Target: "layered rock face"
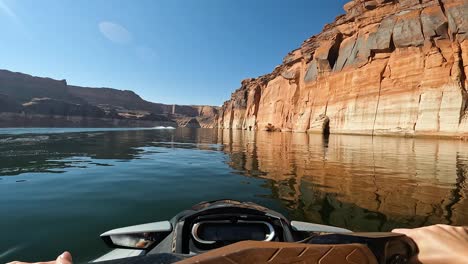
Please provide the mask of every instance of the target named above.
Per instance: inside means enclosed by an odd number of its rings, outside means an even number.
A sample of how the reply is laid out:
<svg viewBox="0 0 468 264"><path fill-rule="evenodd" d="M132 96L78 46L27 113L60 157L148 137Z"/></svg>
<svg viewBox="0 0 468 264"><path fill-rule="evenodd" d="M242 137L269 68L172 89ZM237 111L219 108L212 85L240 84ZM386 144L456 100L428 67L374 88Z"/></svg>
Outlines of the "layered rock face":
<svg viewBox="0 0 468 264"><path fill-rule="evenodd" d="M228 129L263 130L304 132L323 132L328 130L333 133L369 134L422 135L460 136L468 135L468 96L467 92L468 58L468 1L464 0L354 0L344 6L346 13L324 28L323 32L306 40L299 49L293 51L286 56L282 64L271 73L258 78L244 80L240 89L234 92L231 99L224 103L219 115L218 127Z"/></svg>

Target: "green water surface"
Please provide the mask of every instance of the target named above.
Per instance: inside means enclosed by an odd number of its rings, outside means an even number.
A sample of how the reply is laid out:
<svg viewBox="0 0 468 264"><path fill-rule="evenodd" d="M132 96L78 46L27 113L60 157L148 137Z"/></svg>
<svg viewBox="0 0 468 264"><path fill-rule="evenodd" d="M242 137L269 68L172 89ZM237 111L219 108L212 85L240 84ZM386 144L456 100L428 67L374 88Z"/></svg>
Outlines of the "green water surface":
<svg viewBox="0 0 468 264"><path fill-rule="evenodd" d="M334 225L360 231L388 231L395 227L414 227L440 223L468 225L468 143L449 140L417 139L353 136L332 136L327 138L317 135L198 129L107 130L103 129L0 129L0 263L16 260L33 261L53 259L64 250L71 251L77 263L92 260L108 250L98 235L112 228L168 219L180 211L202 201L227 198L255 202L280 212L293 219Z"/></svg>

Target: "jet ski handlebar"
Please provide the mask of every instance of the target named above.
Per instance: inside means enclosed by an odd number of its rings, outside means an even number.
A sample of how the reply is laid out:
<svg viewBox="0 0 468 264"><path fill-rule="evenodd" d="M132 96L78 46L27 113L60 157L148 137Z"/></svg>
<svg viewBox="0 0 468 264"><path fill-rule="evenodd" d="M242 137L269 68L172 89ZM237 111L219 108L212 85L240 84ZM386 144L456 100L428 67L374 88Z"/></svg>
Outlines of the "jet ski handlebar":
<svg viewBox="0 0 468 264"><path fill-rule="evenodd" d="M344 233L342 234L325 234L312 237L300 243L269 242L259 241L244 241L233 244L191 257L186 255L165 253L101 262L101 264L153 264L166 263L189 264L234 263L323 263L384 264L402 264L409 263L410 259L418 253L415 243L405 235L392 233Z"/></svg>
<svg viewBox="0 0 468 264"><path fill-rule="evenodd" d="M315 238L307 243L256 242L254 241L246 241L237 243L190 258L178 262L178 264L192 264L197 263L201 264L218 263L331 263L376 264L380 263L389 264L401 264L408 263L412 256L416 254L416 248L414 243L405 236L396 234L383 234L373 233L375 234L327 235L321 238ZM329 243L320 245L321 241ZM344 243L347 241L352 243ZM367 245L364 243L372 243Z"/></svg>
<svg viewBox="0 0 468 264"><path fill-rule="evenodd" d="M147 224L116 229L106 232L101 236L106 244L117 249L94 261L95 263L120 264L141 264L174 263L186 264L197 263L327 263L406 264L418 251L415 243L405 235L392 233L354 233L347 229L304 222L290 221L279 213L253 203L228 200L219 200L197 204L190 209L183 211L168 221ZM130 254L138 257L126 258Z"/></svg>

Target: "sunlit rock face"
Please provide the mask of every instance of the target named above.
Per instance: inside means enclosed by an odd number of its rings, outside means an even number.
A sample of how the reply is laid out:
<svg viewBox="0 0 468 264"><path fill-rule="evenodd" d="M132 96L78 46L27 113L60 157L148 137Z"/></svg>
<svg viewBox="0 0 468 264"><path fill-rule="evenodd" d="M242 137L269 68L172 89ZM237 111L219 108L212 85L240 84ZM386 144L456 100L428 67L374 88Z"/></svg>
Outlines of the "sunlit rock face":
<svg viewBox="0 0 468 264"><path fill-rule="evenodd" d="M281 65L277 66L272 73L253 79L244 80L241 87L232 94L232 98L223 105L218 120L218 126L225 129L268 130L303 132L321 132L328 127L332 133L414 135L468 136L468 96L467 92L468 56L468 0L404 0L396 1L381 0L377 1L355 0L343 6L347 14L338 17L333 23L325 26L323 32L306 40L300 48L288 54Z"/></svg>

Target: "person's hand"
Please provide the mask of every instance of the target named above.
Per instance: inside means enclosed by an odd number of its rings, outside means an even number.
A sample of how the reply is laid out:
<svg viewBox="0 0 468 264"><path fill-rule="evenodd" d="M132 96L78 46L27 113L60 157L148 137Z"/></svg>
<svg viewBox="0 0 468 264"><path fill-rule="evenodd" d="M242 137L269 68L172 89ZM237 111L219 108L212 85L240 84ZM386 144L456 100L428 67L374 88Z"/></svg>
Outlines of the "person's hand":
<svg viewBox="0 0 468 264"><path fill-rule="evenodd" d="M72 264L72 257L70 253L69 252L65 252L58 256L56 260L47 262L41 262L29 263L17 261L14 261L6 264Z"/></svg>
<svg viewBox="0 0 468 264"><path fill-rule="evenodd" d="M437 225L413 229L394 229L392 232L404 234L414 240L417 245L420 253L413 259L411 263L436 264L443 264L447 263L456 264L464 264L468 263L468 227L456 227L445 225Z"/></svg>

